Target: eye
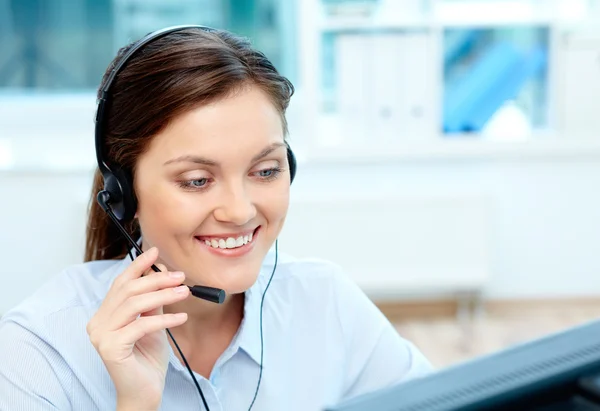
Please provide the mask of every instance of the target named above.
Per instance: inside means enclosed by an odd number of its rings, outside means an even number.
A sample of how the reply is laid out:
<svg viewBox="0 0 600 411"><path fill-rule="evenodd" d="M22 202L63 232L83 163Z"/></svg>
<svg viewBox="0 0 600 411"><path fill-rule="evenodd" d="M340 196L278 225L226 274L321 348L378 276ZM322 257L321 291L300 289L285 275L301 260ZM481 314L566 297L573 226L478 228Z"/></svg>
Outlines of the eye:
<svg viewBox="0 0 600 411"><path fill-rule="evenodd" d="M189 185L195 187L200 187L204 186L207 182L207 180L206 178L202 178L202 179L191 180L189 181Z"/></svg>
<svg viewBox="0 0 600 411"><path fill-rule="evenodd" d="M203 178L199 179L196 179L184 181L183 180L180 184L181 187L190 189L203 188L208 182L208 178Z"/></svg>
<svg viewBox="0 0 600 411"><path fill-rule="evenodd" d="M265 181L269 181L274 179L277 178L281 171L281 168L277 167L272 167L266 169L260 170L254 173L257 177Z"/></svg>
<svg viewBox="0 0 600 411"><path fill-rule="evenodd" d="M274 175L275 170L273 169L265 169L267 170L263 170L259 171L259 176L264 177L270 177L273 173Z"/></svg>

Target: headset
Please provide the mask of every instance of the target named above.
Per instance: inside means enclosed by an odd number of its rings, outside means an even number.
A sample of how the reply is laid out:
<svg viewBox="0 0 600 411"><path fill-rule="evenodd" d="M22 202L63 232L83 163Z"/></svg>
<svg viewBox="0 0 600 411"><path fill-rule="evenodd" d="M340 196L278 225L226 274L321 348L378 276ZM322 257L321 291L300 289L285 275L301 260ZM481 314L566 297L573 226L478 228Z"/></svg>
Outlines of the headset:
<svg viewBox="0 0 600 411"><path fill-rule="evenodd" d="M105 145L105 112L107 103L110 98L110 89L119 73L134 54L148 44L159 38L178 31L188 29L199 29L206 32L217 32L212 28L200 25L179 25L165 28L149 33L131 46L122 57L114 65L104 85L99 92L95 120L95 143L97 164L103 178L104 188L97 193L96 200L132 247L136 250L138 256L144 252L126 231L123 224L133 220L137 207L137 201L133 188L131 172L108 160L108 155ZM195 285L189 286L192 296L219 304L225 301L225 291L217 288ZM275 262L272 274L263 294L261 302L260 324L261 330L261 359L259 379L255 394L249 409L251 409L256 399L262 375L263 342L262 327L262 309L265 295L277 266L278 252L278 245L276 240L275 245ZM210 411L200 387L186 359L168 328L168 334L179 352L196 386L206 410ZM290 176L290 183L294 180L297 168L296 158L289 144L286 142L288 160ZM265 58L260 64L267 65L271 70L276 71L275 67ZM161 271L153 264L152 268L156 273Z"/></svg>

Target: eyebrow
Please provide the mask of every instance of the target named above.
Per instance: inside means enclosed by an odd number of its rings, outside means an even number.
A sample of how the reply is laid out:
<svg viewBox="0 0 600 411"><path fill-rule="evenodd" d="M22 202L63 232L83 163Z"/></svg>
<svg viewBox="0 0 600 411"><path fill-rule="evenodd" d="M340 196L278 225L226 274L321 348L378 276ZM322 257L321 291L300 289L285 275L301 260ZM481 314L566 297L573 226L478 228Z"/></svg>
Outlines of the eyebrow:
<svg viewBox="0 0 600 411"><path fill-rule="evenodd" d="M163 164L166 165L178 162L190 162L203 165L210 166L218 166L218 163L213 160L208 159L203 157L192 155L184 155L167 161ZM276 142L271 144L264 149L259 153L252 158L251 162L255 162L267 156L275 150L281 147L285 147L285 143L280 142Z"/></svg>

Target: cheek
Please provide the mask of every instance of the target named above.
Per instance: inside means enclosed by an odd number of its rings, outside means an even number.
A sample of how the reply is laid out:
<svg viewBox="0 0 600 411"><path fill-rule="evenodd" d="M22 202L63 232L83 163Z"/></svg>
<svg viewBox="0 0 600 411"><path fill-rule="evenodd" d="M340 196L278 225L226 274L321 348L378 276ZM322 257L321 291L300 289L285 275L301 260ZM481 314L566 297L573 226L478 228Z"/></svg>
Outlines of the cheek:
<svg viewBox="0 0 600 411"><path fill-rule="evenodd" d="M153 231L161 231L175 233L188 233L207 217L208 212L194 193L187 193L177 187L157 186L150 190L147 190L140 195L138 212L141 225Z"/></svg>
<svg viewBox="0 0 600 411"><path fill-rule="evenodd" d="M269 223L275 225L282 224L286 217L289 205L289 186L284 186L276 190L267 190L260 198L258 205L259 205L259 209L265 217Z"/></svg>

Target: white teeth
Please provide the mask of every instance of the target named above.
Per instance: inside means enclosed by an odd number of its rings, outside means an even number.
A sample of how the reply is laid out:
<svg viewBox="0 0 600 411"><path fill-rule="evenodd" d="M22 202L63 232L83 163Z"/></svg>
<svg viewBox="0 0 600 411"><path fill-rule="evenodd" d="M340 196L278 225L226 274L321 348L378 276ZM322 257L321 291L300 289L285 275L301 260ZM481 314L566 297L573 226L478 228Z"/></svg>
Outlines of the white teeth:
<svg viewBox="0 0 600 411"><path fill-rule="evenodd" d="M227 249L235 248L240 247L251 242L253 238L253 234L251 233L248 235L242 236L236 237L238 238L229 237L225 239L215 239L207 240L209 239L204 240L206 245L214 248Z"/></svg>

